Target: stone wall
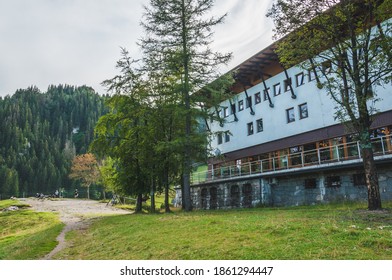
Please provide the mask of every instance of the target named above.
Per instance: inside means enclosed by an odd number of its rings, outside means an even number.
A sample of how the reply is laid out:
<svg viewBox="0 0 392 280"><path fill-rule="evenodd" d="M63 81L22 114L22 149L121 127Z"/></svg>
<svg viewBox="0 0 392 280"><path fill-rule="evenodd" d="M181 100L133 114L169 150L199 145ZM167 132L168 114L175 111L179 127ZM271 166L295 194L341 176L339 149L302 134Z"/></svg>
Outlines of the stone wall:
<svg viewBox="0 0 392 280"><path fill-rule="evenodd" d="M293 206L348 201L367 201L367 189L365 185L363 172L359 169L352 169L348 170L340 170L308 173L299 175L293 173L288 176L283 176L272 178L259 178L217 183L195 186L191 189L193 208L200 209L224 209L254 207L259 205L272 206ZM378 166L380 191L382 200L387 201L392 200L392 164Z"/></svg>

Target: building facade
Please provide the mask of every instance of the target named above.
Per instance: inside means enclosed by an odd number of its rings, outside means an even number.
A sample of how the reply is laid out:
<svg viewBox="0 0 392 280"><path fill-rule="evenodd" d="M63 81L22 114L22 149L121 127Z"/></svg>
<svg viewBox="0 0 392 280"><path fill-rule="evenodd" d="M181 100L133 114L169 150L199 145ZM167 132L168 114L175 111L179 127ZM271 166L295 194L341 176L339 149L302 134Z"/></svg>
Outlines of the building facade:
<svg viewBox="0 0 392 280"><path fill-rule="evenodd" d="M192 200L195 208L212 209L243 207L253 207L259 205L278 206L301 205L347 200L367 200L367 191L359 144L354 133L335 118L336 104L324 89L317 86L317 71L327 71L331 64L325 62L320 69L304 69L299 65L286 69L281 65L274 51L276 45L272 44L235 68L236 81L233 87L235 95L221 103L219 107L210 109L221 117L221 121L208 120L208 127L216 135L211 140L211 146L215 156L210 159L207 171L193 172L192 183ZM379 100L376 104L377 112L374 116L371 133L376 162L378 167L381 197L384 200L392 200L392 84L387 84L373 88Z"/></svg>

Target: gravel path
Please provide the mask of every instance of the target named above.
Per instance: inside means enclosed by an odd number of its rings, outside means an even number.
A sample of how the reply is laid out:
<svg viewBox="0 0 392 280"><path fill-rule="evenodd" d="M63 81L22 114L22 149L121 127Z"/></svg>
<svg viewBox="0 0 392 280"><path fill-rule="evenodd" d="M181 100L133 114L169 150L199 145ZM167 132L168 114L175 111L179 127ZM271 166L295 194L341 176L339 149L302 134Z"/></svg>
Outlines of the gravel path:
<svg viewBox="0 0 392 280"><path fill-rule="evenodd" d="M64 229L57 238L58 244L50 253L43 258L45 260L51 259L57 253L66 247L65 234L72 230L84 229L88 227L92 219L95 218L110 215L130 214L131 212L115 208L110 206L106 206L106 203L100 203L96 201L75 199L43 200L32 198L27 199L22 200L30 205L35 211L46 212L58 212L61 220L65 225Z"/></svg>

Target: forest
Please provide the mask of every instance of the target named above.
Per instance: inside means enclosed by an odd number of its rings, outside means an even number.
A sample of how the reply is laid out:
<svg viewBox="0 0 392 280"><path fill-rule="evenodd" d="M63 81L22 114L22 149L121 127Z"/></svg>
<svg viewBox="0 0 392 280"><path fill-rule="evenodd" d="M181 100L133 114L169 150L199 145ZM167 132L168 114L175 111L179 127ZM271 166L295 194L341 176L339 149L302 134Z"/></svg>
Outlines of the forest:
<svg viewBox="0 0 392 280"><path fill-rule="evenodd" d="M73 158L77 155L86 153L94 136L94 128L97 121L106 111L104 103L107 96L100 96L90 87L84 86L78 87L66 85L51 85L46 92L41 92L36 86L18 90L12 95L0 99L0 200L14 196L33 196L37 193L52 194L57 190L61 190L65 196L71 196L77 182L73 181L68 177Z"/></svg>

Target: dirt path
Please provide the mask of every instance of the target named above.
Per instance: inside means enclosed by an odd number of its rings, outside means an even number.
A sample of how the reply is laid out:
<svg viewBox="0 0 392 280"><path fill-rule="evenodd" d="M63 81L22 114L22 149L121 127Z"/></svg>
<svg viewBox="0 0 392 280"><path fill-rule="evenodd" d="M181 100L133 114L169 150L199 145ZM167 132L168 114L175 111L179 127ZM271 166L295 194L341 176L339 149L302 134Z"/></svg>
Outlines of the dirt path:
<svg viewBox="0 0 392 280"><path fill-rule="evenodd" d="M43 258L45 260L51 259L57 253L66 247L65 234L72 230L84 229L88 227L93 218L109 215L130 214L131 212L115 208L110 206L106 206L106 203L100 203L96 201L88 200L71 199L49 200L42 200L32 198L23 200L27 203L36 211L45 212L58 212L60 216L60 220L65 224L65 227L57 238L58 244L50 253Z"/></svg>

